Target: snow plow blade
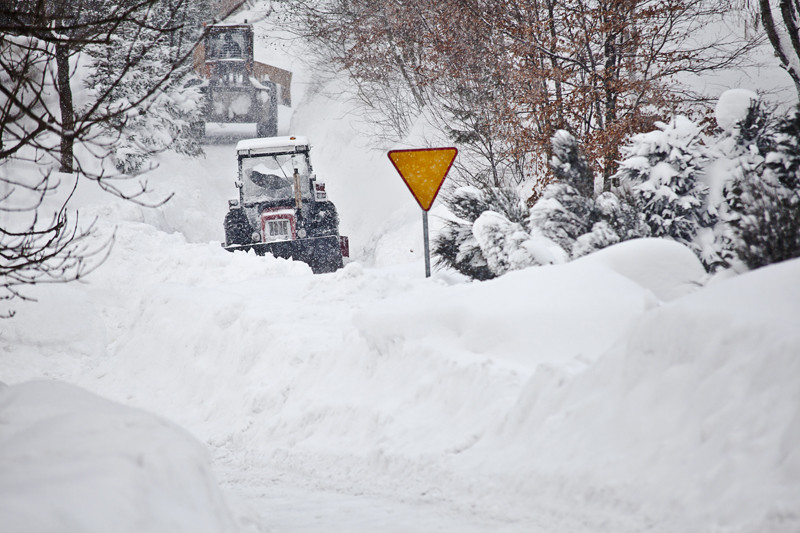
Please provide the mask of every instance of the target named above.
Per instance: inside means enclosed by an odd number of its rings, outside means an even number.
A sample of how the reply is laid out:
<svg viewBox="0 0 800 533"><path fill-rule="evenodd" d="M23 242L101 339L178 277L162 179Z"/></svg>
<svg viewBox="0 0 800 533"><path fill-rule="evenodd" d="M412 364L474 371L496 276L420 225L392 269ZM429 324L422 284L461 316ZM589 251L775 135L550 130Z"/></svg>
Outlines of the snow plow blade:
<svg viewBox="0 0 800 533"><path fill-rule="evenodd" d="M307 263L315 274L333 272L343 267L342 244L338 235L283 241L224 246L225 249L232 252L253 250L256 254L262 256L269 253L276 257L297 260Z"/></svg>

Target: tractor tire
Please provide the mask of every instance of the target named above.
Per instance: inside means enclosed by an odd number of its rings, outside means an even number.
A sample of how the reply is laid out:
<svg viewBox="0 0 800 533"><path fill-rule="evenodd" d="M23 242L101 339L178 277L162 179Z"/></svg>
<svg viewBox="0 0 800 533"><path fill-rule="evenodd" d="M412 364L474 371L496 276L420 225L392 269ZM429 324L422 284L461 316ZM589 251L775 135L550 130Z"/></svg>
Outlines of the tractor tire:
<svg viewBox="0 0 800 533"><path fill-rule="evenodd" d="M313 239L313 243L311 243L310 257L308 263L314 274L327 273L334 272L343 267L343 258L338 236L334 235L326 238L321 238Z"/></svg>
<svg viewBox="0 0 800 533"><path fill-rule="evenodd" d="M232 209L226 215L224 222L224 226L226 242L226 246L250 244L253 230L248 220L246 215L242 209Z"/></svg>

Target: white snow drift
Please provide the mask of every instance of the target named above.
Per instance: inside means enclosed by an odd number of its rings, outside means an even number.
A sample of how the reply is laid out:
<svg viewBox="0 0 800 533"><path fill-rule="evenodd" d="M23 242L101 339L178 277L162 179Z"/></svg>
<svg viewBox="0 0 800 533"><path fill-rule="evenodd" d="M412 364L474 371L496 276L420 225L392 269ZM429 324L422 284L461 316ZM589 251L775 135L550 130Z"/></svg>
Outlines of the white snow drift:
<svg viewBox="0 0 800 533"><path fill-rule="evenodd" d="M210 532L233 531L234 524L210 469L210 458L204 446L178 427L146 412L113 403L77 388L58 382L40 381L10 386L0 385L0 517L3 531L37 533L62 531L94 533L117 532Z"/></svg>

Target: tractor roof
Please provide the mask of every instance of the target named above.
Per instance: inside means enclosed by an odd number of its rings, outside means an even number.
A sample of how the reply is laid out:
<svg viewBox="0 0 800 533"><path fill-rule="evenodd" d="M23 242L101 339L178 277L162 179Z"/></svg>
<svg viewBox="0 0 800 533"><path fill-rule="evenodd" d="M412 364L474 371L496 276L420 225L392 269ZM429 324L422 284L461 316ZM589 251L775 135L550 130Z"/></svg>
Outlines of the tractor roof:
<svg viewBox="0 0 800 533"><path fill-rule="evenodd" d="M247 139L238 142L236 148L237 154L242 155L249 155L277 153L297 152L308 149L309 144L307 138L303 136L293 136L289 137L274 137Z"/></svg>

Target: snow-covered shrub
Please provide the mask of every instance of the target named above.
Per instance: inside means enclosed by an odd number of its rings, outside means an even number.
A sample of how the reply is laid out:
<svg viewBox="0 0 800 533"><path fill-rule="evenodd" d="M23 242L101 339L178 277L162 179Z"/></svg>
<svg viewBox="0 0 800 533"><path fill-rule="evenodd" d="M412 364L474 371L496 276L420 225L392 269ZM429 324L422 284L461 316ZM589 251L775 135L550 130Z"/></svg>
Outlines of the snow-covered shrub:
<svg viewBox="0 0 800 533"><path fill-rule="evenodd" d="M553 242L535 232L531 233L523 227L521 223L512 222L502 215L493 211L485 211L473 224L472 231L490 270L496 277L511 271L537 265L560 263L565 260L565 256Z"/></svg>
<svg viewBox="0 0 800 533"><path fill-rule="evenodd" d="M520 245L531 237L519 223L513 223L504 216L493 211L484 211L473 224L472 231L476 241L492 273L496 275L501 275L509 271L533 264L531 257Z"/></svg>
<svg viewBox="0 0 800 533"><path fill-rule="evenodd" d="M591 167L581 150L577 139L571 134L564 130L559 130L551 137L551 145L553 153L550 162L550 167L553 173L558 180L575 188L581 196L588 198L592 197L594 193L594 177Z"/></svg>
<svg viewBox="0 0 800 533"><path fill-rule="evenodd" d="M461 189L450 206L459 221L449 221L437 244L440 261L478 279L487 279L524 266L551 263L582 256L625 240L641 237L670 238L693 249L708 270L731 267L755 268L800 255L800 111L778 122L752 92L740 90L724 92L715 110L720 132L713 136L706 135L699 124L679 115L668 123L657 123L657 130L633 136L628 145L620 149L623 158L618 171L612 178L615 188L594 198L592 174L575 138L561 130L554 135L551 168L557 181L547 187L525 217L521 215L521 201L514 195L487 194L477 190Z"/></svg>
<svg viewBox="0 0 800 533"><path fill-rule="evenodd" d="M601 220L594 223L590 231L582 235L576 239L572 246L572 256L575 258L580 257L620 242L620 237L607 221Z"/></svg>
<svg viewBox="0 0 800 533"><path fill-rule="evenodd" d="M578 237L572 245L571 256L577 258L626 240L649 236L649 229L627 197L611 192L605 192L595 199L593 207L594 222L590 231Z"/></svg>
<svg viewBox="0 0 800 533"><path fill-rule="evenodd" d="M434 237L432 244L432 251L437 265L450 267L473 279L484 280L495 277L481 252L480 247L472 232L472 226L482 213L489 210L489 205L483 192L474 187L462 187L455 190L452 194L445 196L445 203L453 214L454 218L445 221L442 231Z"/></svg>
<svg viewBox="0 0 800 533"><path fill-rule="evenodd" d="M575 138L565 131L559 131L553 137L552 142L554 155L551 159L551 168L558 182L547 187L539 200L530 210L529 226L559 245L569 257L576 258L621 241L649 234L646 226L642 224L638 214L625 197L613 192L606 192L594 199L593 178L589 164L583 155Z"/></svg>
<svg viewBox="0 0 800 533"><path fill-rule="evenodd" d="M778 125L770 128L770 122L758 104L753 104L746 119L736 133L736 139L740 147L748 147L747 155L740 157L740 172L727 188L725 197L728 205L726 222L730 229L726 242L737 258L749 268L756 268L800 256L800 111L780 121Z"/></svg>
<svg viewBox="0 0 800 533"><path fill-rule="evenodd" d="M514 270L534 265L547 264L564 261L555 244L538 234L532 235L528 226L528 211L523 199L516 190L495 188L483 191L473 187L461 187L446 197L445 202L454 217L445 221L443 229L433 240L433 254L438 265L450 267L474 279L487 280Z"/></svg>
<svg viewBox="0 0 800 533"><path fill-rule="evenodd" d="M708 158L701 127L684 116L677 116L669 123L656 123L658 130L633 136L629 145L621 149L623 160L615 177L623 190L627 191L651 236L671 238L699 252L695 239L700 229L711 225L714 219L709 213L707 204L708 186L701 180Z"/></svg>
<svg viewBox="0 0 800 533"><path fill-rule="evenodd" d="M541 197L530 210L529 225L537 229L543 235L559 245L565 252L570 253L575 240L582 235L590 231L597 217L594 211L594 200L589 196L585 196L576 188L566 183L557 182L548 186L544 191Z"/></svg>

